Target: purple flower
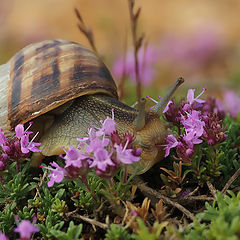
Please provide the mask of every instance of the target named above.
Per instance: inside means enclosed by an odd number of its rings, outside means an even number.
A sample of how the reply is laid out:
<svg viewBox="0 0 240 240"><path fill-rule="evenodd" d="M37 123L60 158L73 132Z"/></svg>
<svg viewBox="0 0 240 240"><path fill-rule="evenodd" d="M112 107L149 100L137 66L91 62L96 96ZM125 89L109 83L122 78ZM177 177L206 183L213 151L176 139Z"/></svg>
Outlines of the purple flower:
<svg viewBox="0 0 240 240"><path fill-rule="evenodd" d="M191 105L195 102L199 103L203 103L206 101L198 98L206 91L206 88L203 88L202 92L196 97L194 99L194 95L195 89L190 89L188 90L187 99L190 105Z"/></svg>
<svg viewBox="0 0 240 240"><path fill-rule="evenodd" d="M103 148L109 145L110 141L109 139L104 137L101 139L97 137L93 139L86 145L86 153L89 154L94 152L95 151L100 148Z"/></svg>
<svg viewBox="0 0 240 240"><path fill-rule="evenodd" d="M202 107L197 110L200 110L204 116L206 116L210 113L214 113L218 115L219 119L224 119L225 115L225 112L223 108L223 104L220 100L213 97L209 97L209 99L208 97L203 105L202 103Z"/></svg>
<svg viewBox="0 0 240 240"><path fill-rule="evenodd" d="M173 148L177 147L179 143L175 137L173 137L175 136L171 134L167 136L166 139L167 144L166 144L164 149L165 151L165 157L167 157L169 155L171 147L172 148Z"/></svg>
<svg viewBox="0 0 240 240"><path fill-rule="evenodd" d="M201 136L196 135L196 132L192 132L194 131L187 133L184 135L182 135L183 138L186 144L191 148L194 148L192 147L196 144L198 144L202 143L202 140L198 138Z"/></svg>
<svg viewBox="0 0 240 240"><path fill-rule="evenodd" d="M136 162L140 160L140 157L133 154L133 149L126 149L128 144L128 141L127 141L124 147L124 149L121 144L119 145L116 144L114 145L116 150L117 156L116 158L118 162L121 162L125 164L133 164L131 163Z"/></svg>
<svg viewBox="0 0 240 240"><path fill-rule="evenodd" d="M225 112L230 114L231 117L237 117L238 114L240 110L240 97L233 91L227 90L229 91L225 91L223 97L223 101L219 101L218 105L221 105Z"/></svg>
<svg viewBox="0 0 240 240"><path fill-rule="evenodd" d="M174 102L176 101L170 101L170 103L168 103L166 108L164 110L164 116L167 121L170 122L175 123L173 124L179 125L180 120L182 116L181 115L180 106L179 106Z"/></svg>
<svg viewBox="0 0 240 240"><path fill-rule="evenodd" d="M185 163L191 163L191 157L192 157L194 153L194 148L193 150L194 145L192 144L189 145L186 141L185 141L183 136L180 136L179 139L179 143L176 149L177 157L176 159Z"/></svg>
<svg viewBox="0 0 240 240"><path fill-rule="evenodd" d="M29 135L33 132L28 131L28 130L32 125L34 123L30 122L29 125L25 131L24 129L24 125L22 124L18 124L15 128L16 137L20 140L21 145L21 149L22 153L26 154L30 152L30 151L35 152L40 152L41 150L36 147L41 145L41 143L36 143L32 141L37 137L38 133L29 141Z"/></svg>
<svg viewBox="0 0 240 240"><path fill-rule="evenodd" d="M1 154L0 155L0 171L5 171L6 170L8 165L8 160L7 162L8 158L8 155L4 153L3 153Z"/></svg>
<svg viewBox="0 0 240 240"><path fill-rule="evenodd" d="M27 239L25 240L29 239L30 240L32 234L39 231L39 228L35 226L28 220L25 220L21 221L18 225L14 230L14 231L19 233L20 234L20 238L23 239Z"/></svg>
<svg viewBox="0 0 240 240"><path fill-rule="evenodd" d="M8 240L8 238L5 234L0 231L0 240Z"/></svg>
<svg viewBox="0 0 240 240"><path fill-rule="evenodd" d="M187 95L187 103L183 106L182 110L185 111L190 111L194 102L195 103L201 104L205 102L206 101L198 98L206 91L206 88L203 88L202 92L196 97L194 97L194 95L195 89L189 89Z"/></svg>
<svg viewBox="0 0 240 240"><path fill-rule="evenodd" d="M76 147L70 147L66 152L65 150L66 154L64 157L61 158L65 159L66 163L65 168L70 167L68 166L78 167L76 168L81 168L82 166L82 160L84 160L89 157L87 156L83 154L82 154L80 150L75 148Z"/></svg>
<svg viewBox="0 0 240 240"><path fill-rule="evenodd" d="M20 141L21 145L21 149L22 153L26 153L24 154L31 152L29 151L34 152L41 152L41 150L36 147L41 145L41 143L39 143L33 142L33 141L37 135L37 134L33 137L31 141L29 143L29 136L30 135L26 134L22 136Z"/></svg>
<svg viewBox="0 0 240 240"><path fill-rule="evenodd" d="M53 168L46 167L41 165L40 167L50 170L52 172L47 176L51 179L50 180L48 183L48 187L52 187L54 185L55 181L56 183L60 183L64 178L64 176L66 173L65 169L59 166L57 163L54 162L49 164L53 167L55 167L55 169Z"/></svg>
<svg viewBox="0 0 240 240"><path fill-rule="evenodd" d="M214 145L222 142L226 139L227 135L224 133L225 131L226 130L222 129L222 121L218 116L216 113L209 113L207 117L205 119L205 124L203 136L207 141L209 145L213 146Z"/></svg>
<svg viewBox="0 0 240 240"><path fill-rule="evenodd" d="M94 151L93 161L90 166L90 168L96 167L102 171L106 171L107 167L110 166L115 166L115 165L111 158L112 152L109 153L106 149L102 148L99 148Z"/></svg>
<svg viewBox="0 0 240 240"><path fill-rule="evenodd" d="M204 130L203 127L205 126L205 122L201 120L200 115L202 114L198 111L194 110L190 113L185 113L187 114L186 118L185 116L182 116L182 118L181 122L183 125L185 129L186 133L188 133L192 132L198 137L202 136Z"/></svg>
<svg viewBox="0 0 240 240"><path fill-rule="evenodd" d="M117 125L115 121L114 120L114 112L112 108L112 118L107 117L104 121L100 121L102 124L102 128L98 131L96 133L97 136L101 136L105 134L110 135L115 131L116 131L116 127L115 126Z"/></svg>

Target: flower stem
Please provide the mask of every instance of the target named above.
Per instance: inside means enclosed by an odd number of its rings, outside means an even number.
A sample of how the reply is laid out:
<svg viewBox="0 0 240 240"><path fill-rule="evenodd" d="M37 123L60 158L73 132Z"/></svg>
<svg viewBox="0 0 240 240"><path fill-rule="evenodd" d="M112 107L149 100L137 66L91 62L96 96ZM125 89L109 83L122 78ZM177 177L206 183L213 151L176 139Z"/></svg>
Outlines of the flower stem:
<svg viewBox="0 0 240 240"><path fill-rule="evenodd" d="M124 168L124 172L123 183L127 183L127 165L125 165Z"/></svg>
<svg viewBox="0 0 240 240"><path fill-rule="evenodd" d="M91 195L95 202L97 202L97 199L93 191L91 191L91 189L88 183L87 184L87 180L86 177L80 177L81 181L84 183L88 190L91 194Z"/></svg>

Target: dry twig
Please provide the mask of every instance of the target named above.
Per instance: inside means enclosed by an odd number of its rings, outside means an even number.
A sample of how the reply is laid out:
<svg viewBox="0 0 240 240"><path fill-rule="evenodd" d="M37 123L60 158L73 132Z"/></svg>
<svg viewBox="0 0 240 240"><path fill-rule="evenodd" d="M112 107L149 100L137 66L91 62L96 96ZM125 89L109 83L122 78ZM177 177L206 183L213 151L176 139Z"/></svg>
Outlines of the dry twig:
<svg viewBox="0 0 240 240"><path fill-rule="evenodd" d="M216 190L212 184L211 182L207 181L207 185L213 197L216 198L217 195L216 194L217 191Z"/></svg>
<svg viewBox="0 0 240 240"><path fill-rule="evenodd" d="M137 179L138 182L136 184L141 191L146 193L147 195L154 196L159 199L162 199L164 203L172 206L178 209L182 212L190 219L193 221L194 219L194 215L188 210L178 203L173 201L167 197L163 195L155 190L147 186L146 185L143 181L138 178Z"/></svg>
<svg viewBox="0 0 240 240"><path fill-rule="evenodd" d="M72 217L76 219L80 219L94 226L97 226L103 229L108 229L109 227L109 225L104 223L102 223L94 219L91 219L87 217L83 216L82 216L79 214L75 214L77 213L73 214L72 213Z"/></svg>
<svg viewBox="0 0 240 240"><path fill-rule="evenodd" d="M36 193L34 197L34 199L35 201L38 196L41 196L39 190L43 183L48 173L48 171L45 171L42 177L40 177L40 181L37 188L36 189Z"/></svg>
<svg viewBox="0 0 240 240"><path fill-rule="evenodd" d="M136 11L134 11L135 1L136 0L128 0L129 11L130 15L131 28L133 41L134 49L135 68L136 81L137 85L137 98L138 102L140 101L142 92L141 80L140 76L139 67L138 52L142 44L144 38L144 34L140 35L140 37L137 37L137 25L141 9L139 6Z"/></svg>
<svg viewBox="0 0 240 240"><path fill-rule="evenodd" d="M178 202L182 203L186 203L198 201L213 201L214 199L215 198L204 195L200 195L198 196L187 196L180 199L178 199Z"/></svg>
<svg viewBox="0 0 240 240"><path fill-rule="evenodd" d="M95 53L99 56L100 56L98 52L96 47L93 33L91 29L92 28L87 27L83 20L83 19L78 9L76 8L74 9L77 19L78 17L79 22L78 22L77 26L82 33L84 34L92 48Z"/></svg>
<svg viewBox="0 0 240 240"><path fill-rule="evenodd" d="M221 192L222 194L226 194L226 192L230 186L236 179L240 174L240 167L228 181L224 187Z"/></svg>

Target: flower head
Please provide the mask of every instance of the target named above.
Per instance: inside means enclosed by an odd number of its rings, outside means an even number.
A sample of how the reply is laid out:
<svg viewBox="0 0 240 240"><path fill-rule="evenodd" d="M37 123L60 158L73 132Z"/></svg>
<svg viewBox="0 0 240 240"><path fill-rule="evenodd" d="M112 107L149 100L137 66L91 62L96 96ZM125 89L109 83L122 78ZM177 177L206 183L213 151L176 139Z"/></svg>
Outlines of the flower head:
<svg viewBox="0 0 240 240"><path fill-rule="evenodd" d="M225 133L225 129L222 128L222 121L218 116L216 113L209 113L207 117L205 119L205 124L203 136L207 141L209 145L213 146L214 145L222 142L226 139L227 135Z"/></svg>
<svg viewBox="0 0 240 240"><path fill-rule="evenodd" d="M189 89L187 95L187 103L183 106L183 110L186 111L190 110L192 105L193 105L193 103L203 104L206 101L198 98L206 91L206 88L203 88L202 92L196 97L194 97L195 89Z"/></svg>
<svg viewBox="0 0 240 240"><path fill-rule="evenodd" d="M229 91L225 91L223 95L223 101L219 101L219 104L217 105L221 105L225 112L230 114L231 117L237 117L238 114L240 110L240 97L233 91L227 90Z"/></svg>
<svg viewBox="0 0 240 240"><path fill-rule="evenodd" d="M29 136L28 134L24 134L21 138L20 141L21 145L21 149L22 153L26 154L30 152L30 151L33 152L41 152L41 150L37 148L37 147L41 145L41 143L33 142L33 141L37 135L37 134L33 137L31 141L29 141Z"/></svg>
<svg viewBox="0 0 240 240"><path fill-rule="evenodd" d="M99 148L94 151L93 161L91 165L90 164L90 168L96 167L97 168L104 172L107 168L109 166L115 166L115 165L111 158L112 152L109 153L106 149L102 148Z"/></svg>
<svg viewBox="0 0 240 240"><path fill-rule="evenodd" d="M39 228L35 226L28 220L24 220L22 221L18 224L18 225L14 230L14 231L19 233L20 234L20 238L23 239L30 239L32 234L39 231Z"/></svg>
<svg viewBox="0 0 240 240"><path fill-rule="evenodd" d="M53 167L55 167L55 169L53 168L46 167L41 165L40 167L50 170L52 172L47 176L51 179L50 180L48 183L48 187L52 187L56 181L56 183L57 183L61 182L64 178L65 173L66 175L66 170L58 165L58 164L54 162L49 164Z"/></svg>
<svg viewBox="0 0 240 240"><path fill-rule="evenodd" d="M165 151L165 157L167 157L169 155L171 147L172 148L173 148L177 147L179 143L175 137L173 137L175 136L171 134L167 136L166 139L167 144L166 144L164 149Z"/></svg>
<svg viewBox="0 0 240 240"><path fill-rule="evenodd" d="M121 144L119 145L115 144L115 147L117 155L116 157L117 161L122 163L125 164L133 164L131 163L136 162L140 160L140 157L135 155L134 154L133 149L126 149L128 144L128 142L127 141L125 145L123 148Z"/></svg>
<svg viewBox="0 0 240 240"><path fill-rule="evenodd" d="M5 234L0 231L0 240L8 240L8 238Z"/></svg>
<svg viewBox="0 0 240 240"><path fill-rule="evenodd" d="M65 163L66 163L65 167L73 166L74 167L81 168L82 166L82 160L84 160L89 157L87 156L83 154L82 154L80 150L76 148L71 146L68 150L64 150L66 153L67 154L63 157L61 158L65 159Z"/></svg>
<svg viewBox="0 0 240 240"><path fill-rule="evenodd" d="M192 132L197 136L199 137L202 136L203 132L203 127L205 126L205 122L201 120L201 113L198 111L194 110L190 113L186 113L186 116L182 116L181 122L183 125L185 129L186 133L188 133Z"/></svg>
<svg viewBox="0 0 240 240"><path fill-rule="evenodd" d="M99 121L102 123L102 126L96 133L97 136L100 136L105 134L110 135L115 131L116 131L116 127L115 126L117 125L115 121L114 120L114 112L112 108L112 118L108 117L103 121Z"/></svg>

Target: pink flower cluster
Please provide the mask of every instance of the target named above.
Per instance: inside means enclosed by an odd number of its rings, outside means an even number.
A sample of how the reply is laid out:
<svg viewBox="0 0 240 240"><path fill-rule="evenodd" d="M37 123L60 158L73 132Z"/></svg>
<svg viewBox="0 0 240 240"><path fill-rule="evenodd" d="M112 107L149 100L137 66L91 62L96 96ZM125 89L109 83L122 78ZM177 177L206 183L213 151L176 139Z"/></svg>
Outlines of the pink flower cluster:
<svg viewBox="0 0 240 240"><path fill-rule="evenodd" d="M64 169L54 162L50 165L54 168L42 167L52 171L49 175L50 179L47 186L51 187L55 182L60 183L66 175L67 178L78 178L85 179L90 169L94 168L97 175L107 178L111 178L119 167L124 164L131 164L140 160L141 149L135 149L133 146L134 137L130 134L126 134L122 137L120 137L116 129L116 123L114 120L114 115L112 110L112 118L107 117L104 121L101 121L102 128L91 127L88 131L88 136L84 137L78 138L79 144L77 148L72 146L67 150L63 149L66 153L65 156L60 155L65 161Z"/></svg>
<svg viewBox="0 0 240 240"><path fill-rule="evenodd" d="M20 234L20 240L30 240L33 233L35 233L39 231L39 228L37 227L32 223L28 220L24 220L20 222L19 223L18 216L16 217L17 227L13 230L16 232ZM0 240L8 240L8 237L4 234L0 232ZM36 220L37 219L32 220L35 222Z"/></svg>
<svg viewBox="0 0 240 240"><path fill-rule="evenodd" d="M164 109L165 119L170 122L177 126L179 130L179 136L177 137L172 134L167 136L166 140L167 144L165 146L165 158L169 155L171 149L176 148L177 155L176 159L180 160L186 163L191 163L191 158L195 152L194 146L203 142L203 140L206 140L208 144L212 146L221 142L225 140L226 136L222 127L222 118L223 114L221 110L217 107L217 103L211 99L206 101L199 98L206 91L205 87L202 92L196 97L194 97L195 89L188 89L187 100L183 100L179 105L176 105L174 101L170 101L166 108ZM180 129L184 128L184 132Z"/></svg>
<svg viewBox="0 0 240 240"><path fill-rule="evenodd" d="M28 131L32 124L30 121L29 125L25 131L24 129L24 125L22 124L18 124L15 128L16 137L10 140L7 139L4 134L2 129L0 129L0 145L2 152L0 155L0 171L2 171L6 170L7 166L8 166L9 160L14 161L15 160L18 164L20 159L28 157L30 152L38 152L42 150L36 148L42 144L40 143L33 142L36 137L38 133L30 140L29 141L30 134L34 133L30 131Z"/></svg>

